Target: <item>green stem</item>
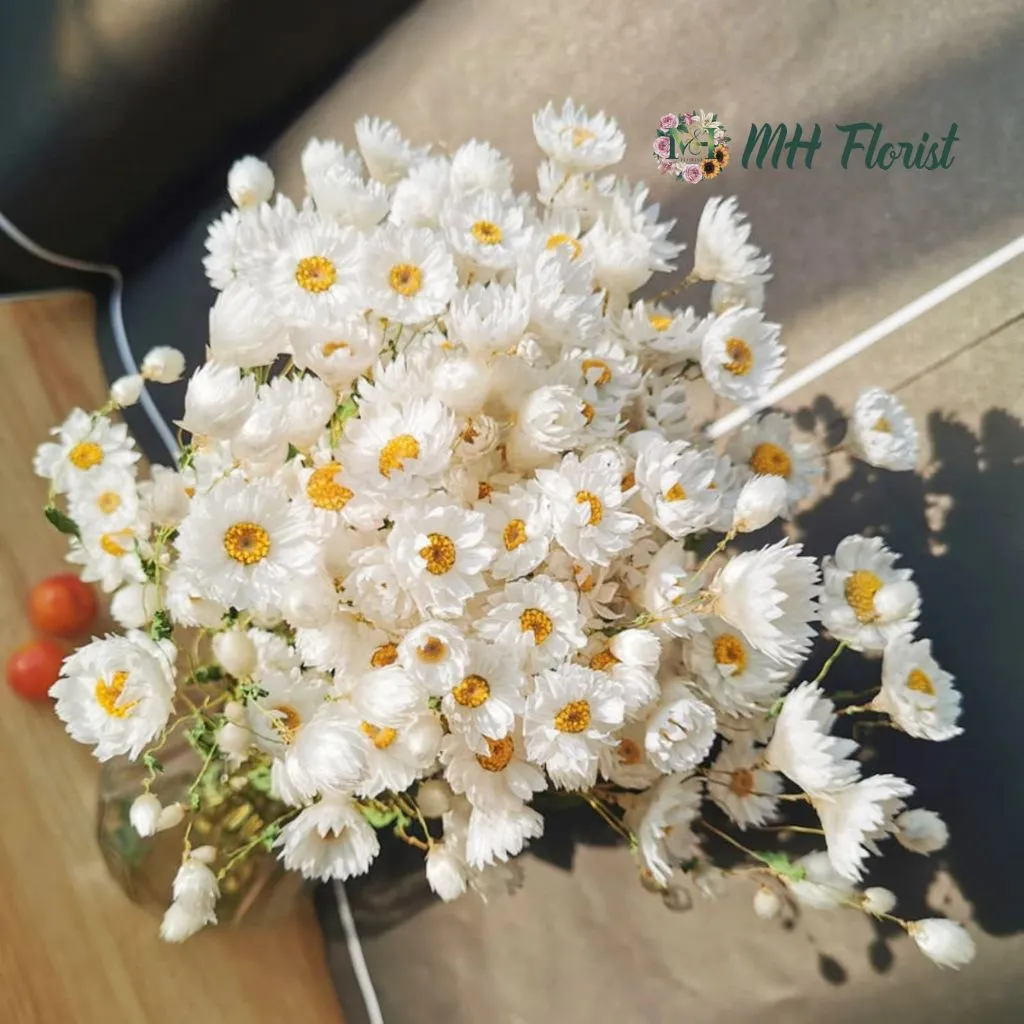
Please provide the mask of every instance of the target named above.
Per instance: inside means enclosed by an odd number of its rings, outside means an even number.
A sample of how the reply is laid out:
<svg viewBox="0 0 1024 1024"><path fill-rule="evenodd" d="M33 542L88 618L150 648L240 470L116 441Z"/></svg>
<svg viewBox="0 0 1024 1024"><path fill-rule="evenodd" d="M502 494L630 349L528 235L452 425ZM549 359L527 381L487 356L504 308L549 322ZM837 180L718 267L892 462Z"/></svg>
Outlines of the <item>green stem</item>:
<svg viewBox="0 0 1024 1024"><path fill-rule="evenodd" d="M848 642L844 640L839 642L833 652L828 658L813 681L814 685L820 683L826 676L834 663L839 656L848 646Z"/></svg>

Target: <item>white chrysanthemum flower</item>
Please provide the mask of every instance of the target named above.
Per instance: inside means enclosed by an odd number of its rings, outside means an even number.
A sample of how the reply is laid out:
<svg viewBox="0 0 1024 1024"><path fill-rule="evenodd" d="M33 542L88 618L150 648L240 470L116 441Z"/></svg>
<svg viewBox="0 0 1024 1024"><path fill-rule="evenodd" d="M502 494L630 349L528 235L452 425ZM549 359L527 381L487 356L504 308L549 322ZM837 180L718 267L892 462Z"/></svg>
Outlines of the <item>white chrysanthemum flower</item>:
<svg viewBox="0 0 1024 1024"><path fill-rule="evenodd" d="M356 481L363 481L365 487L386 500L422 498L449 465L456 436L456 425L454 415L436 398L414 398L400 405L384 404L361 409L360 415L346 421L344 439L339 448L341 460Z"/></svg>
<svg viewBox="0 0 1024 1024"><path fill-rule="evenodd" d="M141 508L141 517L162 526L176 526L189 510L191 497L195 492L194 476L190 473L186 474L180 473L168 467L153 465L150 469L150 480L141 482L138 488L138 497Z"/></svg>
<svg viewBox="0 0 1024 1024"><path fill-rule="evenodd" d="M495 579L512 579L524 576L538 568L547 555L552 538L552 527L550 510L546 496L533 486L516 485L506 493L492 492L487 501L480 503L478 507L485 517L489 541L497 553L490 570Z"/></svg>
<svg viewBox="0 0 1024 1024"><path fill-rule="evenodd" d="M246 156L236 161L230 168L227 179L227 192L238 209L247 209L269 201L273 197L275 181L273 171L265 162L253 156Z"/></svg>
<svg viewBox="0 0 1024 1024"><path fill-rule="evenodd" d="M824 593L821 603L821 621L836 639L846 641L853 650L880 651L896 638L912 636L920 608L919 594L910 569L896 569L894 564L898 556L887 548L880 538L851 535L840 541L834 556L823 558Z"/></svg>
<svg viewBox="0 0 1024 1024"><path fill-rule="evenodd" d="M66 558L68 562L80 566L79 575L84 582L97 582L105 593L110 593L126 583L141 583L146 580L136 545L143 539L138 532L143 527L135 526L112 531L103 531L102 527L95 531L83 531L81 538L72 539Z"/></svg>
<svg viewBox="0 0 1024 1024"><path fill-rule="evenodd" d="M267 253L259 282L281 323L287 326L301 326L316 323L331 323L363 311L359 286L363 259L362 237L354 228L343 228L328 219L304 212L287 228L275 249Z"/></svg>
<svg viewBox="0 0 1024 1024"><path fill-rule="evenodd" d="M524 472L553 462L556 455L581 446L589 423L594 414L573 388L565 385L550 385L540 387L526 394L518 407L514 425L507 438L507 451L509 463L513 468Z"/></svg>
<svg viewBox="0 0 1024 1024"><path fill-rule="evenodd" d="M758 474L751 477L744 483L737 495L733 514L732 529L742 533L753 532L762 528L770 523L784 512L788 504L788 490L787 481L780 476Z"/></svg>
<svg viewBox="0 0 1024 1024"><path fill-rule="evenodd" d="M524 722L527 755L531 761L544 765L553 783L560 788L580 789L592 786L596 781L601 749L616 746L615 731L623 724L624 708L617 686L608 675L574 664L565 664L536 675L534 691L527 700Z"/></svg>
<svg viewBox="0 0 1024 1024"><path fill-rule="evenodd" d="M531 579L507 582L503 590L492 593L489 599L490 610L476 624L477 631L483 639L518 650L525 661L525 669L532 674L562 663L574 652L584 647L586 638L576 596L568 587L543 574Z"/></svg>
<svg viewBox="0 0 1024 1024"><path fill-rule="evenodd" d="M620 343L612 338L604 338L584 348L575 348L569 351L562 368L566 375L573 374L567 382L583 389L588 396L593 396L592 403L597 411L616 418L627 402L640 395L642 380L638 357L628 353Z"/></svg>
<svg viewBox="0 0 1024 1024"><path fill-rule="evenodd" d="M363 287L361 298L377 315L401 324L419 324L443 312L455 291L457 282L455 266L439 235L427 229L410 229L392 225L387 225L377 230L365 245L361 280Z"/></svg>
<svg viewBox="0 0 1024 1024"><path fill-rule="evenodd" d="M367 757L367 776L356 790L357 795L372 798L385 791L402 792L435 764L444 732L436 714L424 709L407 723L396 727L382 726L363 720L359 727L365 738Z"/></svg>
<svg viewBox="0 0 1024 1024"><path fill-rule="evenodd" d="M212 630L220 627L229 609L219 603L205 598L194 592L195 582L192 574L186 570L173 566L163 579L164 585L164 605L176 625L183 626L201 627Z"/></svg>
<svg viewBox="0 0 1024 1024"><path fill-rule="evenodd" d="M748 241L751 229L743 214L738 211L735 197L727 198L713 197L706 203L699 222L694 252L694 272L701 280L723 282L743 286L752 278L763 280L771 264L770 256L762 256L759 249Z"/></svg>
<svg viewBox="0 0 1024 1024"><path fill-rule="evenodd" d="M555 250L562 252L574 263L589 260L580 237L583 231L580 214L574 209L563 207L548 208L543 213L542 221L533 224L527 246L529 252L523 252L523 258L536 260L541 252Z"/></svg>
<svg viewBox="0 0 1024 1024"><path fill-rule="evenodd" d="M171 713L176 684L174 669L176 650L170 641L154 642L141 633L130 633L127 637L109 636L82 646L63 662L60 677L49 692L56 701L55 711L74 740L94 747L94 756L102 762L121 754L137 759L144 749L163 729Z"/></svg>
<svg viewBox="0 0 1024 1024"><path fill-rule="evenodd" d="M152 620L157 610L162 606L161 597L161 588L152 583L125 583L113 594L110 604L110 616L124 629L144 629Z"/></svg>
<svg viewBox="0 0 1024 1024"><path fill-rule="evenodd" d="M68 494L68 512L83 534L115 534L122 530L141 525L139 496L133 471L114 464L105 466L101 465L77 479Z"/></svg>
<svg viewBox="0 0 1024 1024"><path fill-rule="evenodd" d="M267 414L275 416L281 424L281 431L287 442L301 451L309 450L322 434L336 407L336 400L333 390L315 376L304 375L296 377L276 377L259 389L257 405L265 408Z"/></svg>
<svg viewBox="0 0 1024 1024"><path fill-rule="evenodd" d="M193 594L227 606L265 611L275 609L286 586L317 574L320 551L308 511L290 502L286 494L268 480L249 483L237 476L226 479L206 494L196 496L175 540L180 568L188 574Z"/></svg>
<svg viewBox="0 0 1024 1024"><path fill-rule="evenodd" d="M674 774L662 777L626 815L626 822L637 838L640 863L662 888L670 882L675 865L692 858L699 849L699 842L691 827L699 814L703 791L701 779L683 774Z"/></svg>
<svg viewBox="0 0 1024 1024"><path fill-rule="evenodd" d="M669 440L682 440L693 441L696 432L690 418L690 405L687 383L673 370L664 372L651 373L645 379L641 396L638 422L641 427L662 433Z"/></svg>
<svg viewBox="0 0 1024 1024"><path fill-rule="evenodd" d="M544 830L544 820L538 812L522 803L505 805L500 811L492 812L476 808L471 812L466 839L466 858L469 865L478 870L521 853L527 842L542 835Z"/></svg>
<svg viewBox="0 0 1024 1024"><path fill-rule="evenodd" d="M645 284L650 279L655 268L651 240L641 231L628 229L608 222L602 217L585 237L588 252L592 258L594 267L594 280L600 287L615 295L628 295Z"/></svg>
<svg viewBox="0 0 1024 1024"><path fill-rule="evenodd" d="M892 818L903 807L902 798L913 795L914 787L901 778L886 774L872 776L830 792L814 796L811 801L821 820L830 859L840 875L853 881L860 881L863 876L863 863L869 852L878 853L873 843L890 831Z"/></svg>
<svg viewBox="0 0 1024 1024"><path fill-rule="evenodd" d="M372 366L378 358L383 342L382 333L377 321L360 315L332 324L291 329L289 334L296 367L313 371L325 383L336 389L348 388Z"/></svg>
<svg viewBox="0 0 1024 1024"><path fill-rule="evenodd" d="M353 227L363 232L370 231L386 217L389 211L390 196L387 186L376 180L364 181L360 173L355 173L342 162L334 162L323 169L306 176L307 191L314 201L317 211L340 225Z"/></svg>
<svg viewBox="0 0 1024 1024"><path fill-rule="evenodd" d="M637 790L646 790L662 777L662 773L651 763L646 754L644 743L646 724L638 721L626 725L615 734L615 746L602 749L599 756L599 768L601 776L626 789Z"/></svg>
<svg viewBox="0 0 1024 1024"><path fill-rule="evenodd" d="M863 391L855 402L849 424L847 447L854 455L873 466L893 471L912 471L916 468L918 452L918 436L914 421L905 408L892 394L880 388L874 387Z"/></svg>
<svg viewBox="0 0 1024 1024"><path fill-rule="evenodd" d="M50 433L58 438L58 442L47 442L40 445L35 454L33 468L37 475L49 480L55 493L62 494L72 489L89 474L104 469L117 468L130 473L140 456L128 434L128 427L122 423L114 424L105 416L92 416L76 407L59 427L53 428Z"/></svg>
<svg viewBox="0 0 1024 1024"><path fill-rule="evenodd" d="M761 750L748 739L726 743L710 768L707 781L708 795L741 830L751 827L760 827L776 820L779 810L778 794L783 791L783 781L780 775L760 767Z"/></svg>
<svg viewBox="0 0 1024 1024"><path fill-rule="evenodd" d="M700 450L683 441L669 441L651 431L641 431L630 435L629 444L637 453L634 473L641 498L653 513L654 522L672 538L678 538L707 529L717 513L721 498L718 490L709 486L715 482L717 460L712 450Z"/></svg>
<svg viewBox="0 0 1024 1024"><path fill-rule="evenodd" d="M415 163L426 156L430 147L414 148L391 122L374 117L364 116L355 123L355 133L360 152L371 176L386 185L393 185L406 174Z"/></svg>
<svg viewBox="0 0 1024 1024"><path fill-rule="evenodd" d="M936 812L921 808L915 808L903 812L896 817L893 823L895 836L900 845L913 852L927 856L944 848L949 840L949 831L944 821Z"/></svg>
<svg viewBox="0 0 1024 1024"><path fill-rule="evenodd" d="M615 185L616 179L614 175L598 176L594 174L573 173L552 160L543 160L537 168L537 199L542 207L557 210L567 210L578 214L583 231L589 229L606 208Z"/></svg>
<svg viewBox="0 0 1024 1024"><path fill-rule="evenodd" d="M636 598L638 604L656 620L656 628L673 636L688 636L704 629L702 616L689 609L688 605L697 601L700 590L700 577L692 572L693 558L680 541L670 540L660 547L648 565Z"/></svg>
<svg viewBox="0 0 1024 1024"><path fill-rule="evenodd" d="M953 684L953 677L936 663L931 655L931 642L927 639L914 642L906 637L896 637L884 649L882 671L882 688L870 704L874 709L889 714L897 727L917 738L939 741L950 740L964 731L956 725L960 710L960 695Z"/></svg>
<svg viewBox="0 0 1024 1024"><path fill-rule="evenodd" d="M207 362L197 370L190 380L186 391L184 417L177 423L185 430L198 437L230 439L239 431L253 409L256 399L256 382L253 376L242 376L239 367Z"/></svg>
<svg viewBox="0 0 1024 1024"><path fill-rule="evenodd" d="M629 494L622 489L624 467L621 459L615 451L600 451L581 459L575 454L567 454L556 469L539 469L536 474L537 484L548 499L557 540L569 554L588 563L605 566L610 563L612 556L628 548L634 535L643 522L641 518L624 509Z"/></svg>
<svg viewBox="0 0 1024 1024"><path fill-rule="evenodd" d="M225 212L210 224L205 244L206 254L202 260L207 279L213 288L221 290L229 286L237 277L242 221L241 215L236 208Z"/></svg>
<svg viewBox="0 0 1024 1024"><path fill-rule="evenodd" d="M526 233L523 208L512 199L511 195L504 197L492 192L475 192L467 194L453 194L442 209L440 219L445 237L465 268L476 272L493 273L511 268L516 263L516 251L525 243Z"/></svg>
<svg viewBox="0 0 1024 1024"><path fill-rule="evenodd" d="M630 628L616 633L606 643L602 642L589 652L588 664L591 669L609 674L619 687L627 719L636 717L648 709L661 693L657 680L657 673L661 656L661 641L651 630Z"/></svg>
<svg viewBox="0 0 1024 1024"><path fill-rule="evenodd" d="M859 778L860 764L850 757L858 747L853 740L832 736L830 732L837 718L832 702L823 696L821 689L812 683L804 682L788 693L775 723L775 730L764 754L764 764L768 769L780 772L811 796L830 797L835 791L851 785Z"/></svg>
<svg viewBox="0 0 1024 1024"><path fill-rule="evenodd" d="M685 244L668 241L667 237L675 223L675 219L660 221L660 203L645 204L650 192L649 187L641 182L633 184L626 179L616 179L601 218L623 231L642 235L649 245L649 266L652 271L663 272L674 270L676 266L672 261L686 248Z"/></svg>
<svg viewBox="0 0 1024 1024"><path fill-rule="evenodd" d="M553 546L545 565L545 572L555 579L568 585L575 594L584 623L594 629L603 629L606 624L620 618L622 610L619 582L613 578L613 566L606 567L582 565L557 546Z"/></svg>
<svg viewBox="0 0 1024 1024"><path fill-rule="evenodd" d="M304 176L308 180L324 173L333 167L338 167L357 177L362 177L365 173L366 168L359 154L345 149L343 145L334 140L324 140L314 137L307 142L300 156L300 163Z"/></svg>
<svg viewBox="0 0 1024 1024"><path fill-rule="evenodd" d="M626 145L625 139L615 120L606 116L603 111L590 117L582 106L578 108L567 98L559 112L550 102L533 116L533 130L538 145L562 170L593 171L618 163L624 157Z"/></svg>
<svg viewBox="0 0 1024 1024"><path fill-rule="evenodd" d="M390 222L409 228L425 227L440 228L440 213L450 193L451 183L451 162L445 157L425 158L410 169L408 175L395 185L391 200Z"/></svg>
<svg viewBox="0 0 1024 1024"><path fill-rule="evenodd" d="M548 345L578 345L600 333L602 296L594 290L591 269L581 261L574 261L564 247L543 250L538 254L530 245L521 250L516 279L516 288L528 304L530 318L528 329Z"/></svg>
<svg viewBox="0 0 1024 1024"><path fill-rule="evenodd" d="M287 869L299 871L304 877L324 881L331 879L345 880L366 873L379 852L379 843L375 830L367 822L352 799L344 794L330 794L304 810L283 828L275 844L282 849L280 857Z"/></svg>
<svg viewBox="0 0 1024 1024"><path fill-rule="evenodd" d="M434 620L422 622L407 633L398 644L396 649L398 661L413 680L432 696L440 696L448 692L465 676L469 659L469 650L467 642L460 628L448 622Z"/></svg>
<svg viewBox="0 0 1024 1024"><path fill-rule="evenodd" d="M161 924L160 935L164 941L175 943L183 942L207 925L217 923L216 904L220 891L216 876L200 854L213 848L201 848L192 852L178 869L172 887L172 902L165 914Z"/></svg>
<svg viewBox="0 0 1024 1024"><path fill-rule="evenodd" d="M262 295L249 282L239 280L228 284L220 293L209 312L209 359L225 365L233 365L245 368L271 364L288 346L287 334Z"/></svg>
<svg viewBox="0 0 1024 1024"><path fill-rule="evenodd" d="M501 740L509 734L524 705L525 678L519 665L506 648L472 640L469 646L469 657L464 676L442 697L441 708L452 732L460 734L472 749L481 753L488 750L488 740Z"/></svg>
<svg viewBox="0 0 1024 1024"><path fill-rule="evenodd" d="M461 616L470 597L486 588L482 574L495 557L495 549L488 541L485 518L481 512L465 510L453 505L438 505L426 509L411 505L397 515L387 541L395 566L401 566L406 576L402 584L413 598L423 614L447 618Z"/></svg>
<svg viewBox="0 0 1024 1024"><path fill-rule="evenodd" d="M699 359L703 337L713 320L697 316L692 306L685 309L671 309L662 305L640 300L620 315L619 330L633 349L643 353L655 352L673 367L684 361Z"/></svg>
<svg viewBox="0 0 1024 1024"><path fill-rule="evenodd" d="M762 312L753 309L735 308L712 321L704 334L701 345L700 360L703 375L714 392L735 402L750 402L765 394L781 376L785 350L779 340L780 326L765 321Z"/></svg>
<svg viewBox="0 0 1024 1024"><path fill-rule="evenodd" d="M769 412L743 426L729 443L728 454L745 478L755 475L772 475L782 477L787 483L787 503L784 515L792 516L794 506L807 497L824 471L824 462L816 443L809 439L801 441L794 438L792 420L787 414L780 412Z"/></svg>
<svg viewBox="0 0 1024 1024"><path fill-rule="evenodd" d="M939 966L957 969L973 961L976 954L976 948L973 940L963 927L950 920L939 918L933 918L909 922L908 932L922 952L931 960Z"/></svg>
<svg viewBox="0 0 1024 1024"><path fill-rule="evenodd" d="M324 703L328 691L321 677L303 673L297 668L287 670L269 670L257 672L256 678L263 695L246 703L244 724L250 733L251 742L261 750L275 757L281 757Z"/></svg>
<svg viewBox="0 0 1024 1024"><path fill-rule="evenodd" d="M487 142L481 142L473 139L459 147L451 158L451 188L456 192L487 191L498 194L503 194L511 190L513 181L513 163Z"/></svg>
<svg viewBox="0 0 1024 1024"><path fill-rule="evenodd" d="M713 598L712 612L742 632L752 646L783 665L794 665L805 657L815 632L809 624L817 618L818 568L813 558L799 555L803 546L783 540L757 551L740 553L727 562L707 587Z"/></svg>
<svg viewBox="0 0 1024 1024"><path fill-rule="evenodd" d="M404 568L396 565L386 544L370 543L351 554L351 568L343 583L343 597L359 609L361 613L383 628L397 630L413 625L417 615L417 607L411 596L402 586L408 575Z"/></svg>
<svg viewBox="0 0 1024 1024"><path fill-rule="evenodd" d="M673 682L663 686L661 699L649 718L645 735L645 747L649 760L665 774L688 771L700 764L708 754L714 742L716 721L713 709L697 697L684 682Z"/></svg>
<svg viewBox="0 0 1024 1024"><path fill-rule="evenodd" d="M281 780L291 794L306 802L319 794L338 791L351 792L366 776L367 762L365 738L360 729L361 720L357 711L345 701L329 701L323 703L295 735L283 758L279 760Z"/></svg>
<svg viewBox="0 0 1024 1024"><path fill-rule="evenodd" d="M299 467L297 459L290 462L289 467L295 466L293 502L299 505L308 507L320 535L326 540L338 537L344 528L341 524L350 520L350 504L360 504L355 495L356 483L341 463L334 458L331 450L325 447L316 449L312 454L312 464Z"/></svg>
<svg viewBox="0 0 1024 1024"><path fill-rule="evenodd" d="M728 715L748 717L766 712L782 694L788 679L786 671L770 658L752 646L741 631L717 618L710 616L704 619L704 632L692 634L684 648L684 657L687 665L694 674L698 685L707 695L715 706Z"/></svg>
<svg viewBox="0 0 1024 1024"><path fill-rule="evenodd" d="M818 910L834 910L849 903L855 896L852 884L837 872L826 851L814 851L796 860L795 865L803 870L804 877L798 880L788 877L782 879L800 906Z"/></svg>
<svg viewBox="0 0 1024 1024"><path fill-rule="evenodd" d="M486 285L478 283L457 292L452 300L447 316L452 340L461 343L475 358L488 359L505 352L521 341L529 320L529 312L525 298L514 287L492 283Z"/></svg>
<svg viewBox="0 0 1024 1024"><path fill-rule="evenodd" d="M470 745L461 733L455 732L445 737L441 749L441 762L445 767L444 775L455 794L464 794L475 808L498 813L507 806L529 801L535 793L546 789L547 782L542 771L525 759L525 744L520 730L514 729L500 739L487 738L480 751Z"/></svg>

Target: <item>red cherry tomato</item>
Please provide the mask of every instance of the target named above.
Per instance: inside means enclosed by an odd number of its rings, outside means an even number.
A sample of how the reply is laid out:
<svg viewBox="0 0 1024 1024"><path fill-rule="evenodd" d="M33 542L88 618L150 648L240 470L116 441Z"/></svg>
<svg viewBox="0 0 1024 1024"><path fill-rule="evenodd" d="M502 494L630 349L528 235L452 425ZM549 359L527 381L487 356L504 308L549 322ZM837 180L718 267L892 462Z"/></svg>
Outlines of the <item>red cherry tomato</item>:
<svg viewBox="0 0 1024 1024"><path fill-rule="evenodd" d="M47 700L49 688L59 679L61 666L66 654L61 645L51 639L36 639L17 648L10 656L6 664L6 678L12 689L25 699L38 701Z"/></svg>
<svg viewBox="0 0 1024 1024"><path fill-rule="evenodd" d="M28 600L29 617L35 628L41 632L57 636L68 637L84 633L95 619L97 611L97 600L93 589L72 573L50 576L31 589Z"/></svg>

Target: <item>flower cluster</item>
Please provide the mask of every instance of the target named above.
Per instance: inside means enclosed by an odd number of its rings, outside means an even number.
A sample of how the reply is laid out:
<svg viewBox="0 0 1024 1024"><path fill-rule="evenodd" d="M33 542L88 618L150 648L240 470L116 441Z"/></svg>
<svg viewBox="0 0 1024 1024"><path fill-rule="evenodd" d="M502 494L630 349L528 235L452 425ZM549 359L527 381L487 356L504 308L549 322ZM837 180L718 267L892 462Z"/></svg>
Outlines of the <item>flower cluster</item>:
<svg viewBox="0 0 1024 1024"><path fill-rule="evenodd" d="M653 146L653 154L660 172L672 174L676 179L692 184L715 178L728 166L730 155L728 144L731 140L715 113L695 110L687 114L665 114L659 119L656 137Z"/></svg>
<svg viewBox="0 0 1024 1024"><path fill-rule="evenodd" d="M914 631L920 602L910 573L878 539L850 536L820 565L790 539L735 553L731 541L794 513L824 471L823 455L781 411L753 418L719 451L690 423L689 390L699 378L719 398L742 404L762 398L783 372L780 330L761 310L769 266L733 201L709 200L699 221L692 271L682 283L712 282L710 314L634 294L682 252L645 188L605 173L625 152L616 122L566 104L535 115L534 135L544 154L536 197L514 191L511 162L478 140L442 156L409 144L392 124L364 117L355 127L358 151L314 138L301 154L307 194L300 207L275 192L271 169L251 157L234 165L227 184L235 206L210 227L205 268L215 290L207 358L187 384L179 464L137 479L138 452L112 415L147 383L171 380L183 371L178 354L158 349L96 415L76 410L37 453L36 471L51 482L50 520L72 536L70 559L108 592L124 635L98 638L68 659L53 692L69 732L105 758L141 758L156 778L156 752L180 721L217 781L233 787L261 772L283 812L256 837L305 877L346 879L371 868L384 827L424 852L427 880L443 899L509 885L513 858L543 832L546 793L573 793L630 842L644 884L669 893L683 875L713 893L723 875L710 858L723 841L746 851L764 882L754 901L760 915L789 904L856 908L894 920L891 893L855 887L887 836L922 854L943 847L946 828L933 812L906 807L914 787L893 775L864 775L855 742L834 730L838 715L867 714L925 741L957 735L958 691ZM917 456L915 427L894 397L875 389L853 408L850 449L877 467L910 470ZM839 646L881 656L880 685L869 704L837 708L817 680L798 682L819 622ZM188 846L162 933L174 941L213 921L219 890L241 854ZM825 849L795 862L744 838L800 809L818 816ZM970 959L970 940L954 923L901 922L932 959L954 965ZM162 807L147 785L131 818L143 835L188 823L195 807Z"/></svg>

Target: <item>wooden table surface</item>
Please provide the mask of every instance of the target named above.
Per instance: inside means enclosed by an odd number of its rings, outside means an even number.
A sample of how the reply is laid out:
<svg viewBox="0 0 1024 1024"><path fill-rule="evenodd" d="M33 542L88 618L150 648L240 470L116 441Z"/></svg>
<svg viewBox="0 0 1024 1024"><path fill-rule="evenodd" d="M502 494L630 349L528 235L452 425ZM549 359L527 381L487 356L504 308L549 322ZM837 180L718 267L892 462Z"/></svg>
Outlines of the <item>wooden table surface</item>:
<svg viewBox="0 0 1024 1024"><path fill-rule="evenodd" d="M287 922L267 929L208 930L181 946L164 945L157 936L158 919L129 902L108 876L94 838L96 784L99 767L88 749L70 740L48 704L27 704L2 684L0 694L0 1023L11 1024L250 1024L286 1020L310 1024L342 1020L325 968L321 941L310 905L301 907ZM105 390L94 343L93 298L79 293L53 293L40 298L0 300L0 658L32 635L24 611L26 593L34 582L64 569L65 542L42 518L46 485L31 473L31 455L46 433L76 404L90 410L101 403Z"/></svg>

